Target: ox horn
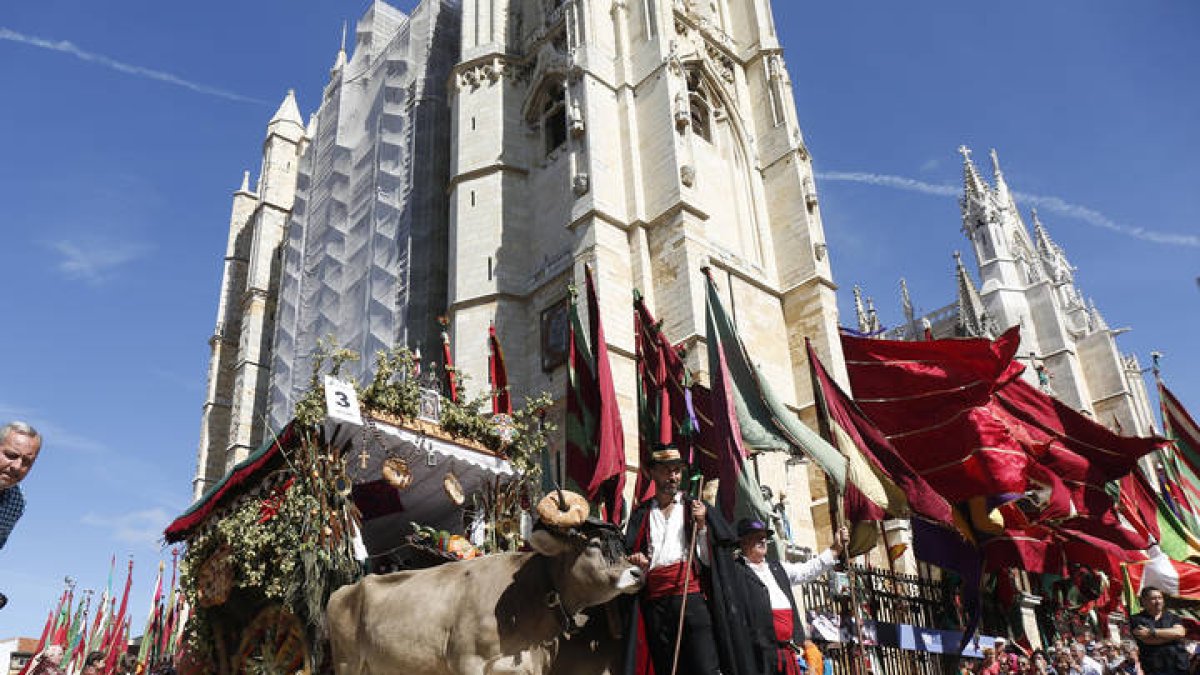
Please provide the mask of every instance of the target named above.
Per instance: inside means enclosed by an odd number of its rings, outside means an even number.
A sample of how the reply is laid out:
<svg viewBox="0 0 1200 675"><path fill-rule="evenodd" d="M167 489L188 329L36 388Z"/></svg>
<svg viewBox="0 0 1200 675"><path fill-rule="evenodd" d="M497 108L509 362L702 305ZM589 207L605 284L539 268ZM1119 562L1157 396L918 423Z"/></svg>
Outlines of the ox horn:
<svg viewBox="0 0 1200 675"><path fill-rule="evenodd" d="M555 481L555 490L557 495L558 505L559 510L564 512L569 510L563 491L560 485Z"/></svg>

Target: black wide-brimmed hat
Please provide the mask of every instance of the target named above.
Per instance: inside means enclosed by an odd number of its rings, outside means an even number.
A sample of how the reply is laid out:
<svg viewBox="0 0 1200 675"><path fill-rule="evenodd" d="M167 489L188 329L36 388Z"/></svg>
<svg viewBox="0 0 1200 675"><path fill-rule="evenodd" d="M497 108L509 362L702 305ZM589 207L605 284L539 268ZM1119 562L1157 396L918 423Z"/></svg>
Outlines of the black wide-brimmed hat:
<svg viewBox="0 0 1200 675"><path fill-rule="evenodd" d="M749 535L761 532L765 533L768 537L773 536L774 532L770 529L760 520L749 518L742 518L737 524L737 537L740 539Z"/></svg>

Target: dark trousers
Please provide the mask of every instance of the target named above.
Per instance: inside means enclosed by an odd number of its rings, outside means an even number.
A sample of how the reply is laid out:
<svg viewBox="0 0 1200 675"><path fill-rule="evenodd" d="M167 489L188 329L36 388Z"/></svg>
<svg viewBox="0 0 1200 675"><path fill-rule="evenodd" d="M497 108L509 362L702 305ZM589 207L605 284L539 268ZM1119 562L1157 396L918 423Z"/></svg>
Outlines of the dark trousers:
<svg viewBox="0 0 1200 675"><path fill-rule="evenodd" d="M713 630L712 621L704 595L697 593L689 594L685 610L685 614L677 675L718 675L720 666ZM669 596L653 600L642 601L648 649L655 669L655 675L670 675L683 596Z"/></svg>

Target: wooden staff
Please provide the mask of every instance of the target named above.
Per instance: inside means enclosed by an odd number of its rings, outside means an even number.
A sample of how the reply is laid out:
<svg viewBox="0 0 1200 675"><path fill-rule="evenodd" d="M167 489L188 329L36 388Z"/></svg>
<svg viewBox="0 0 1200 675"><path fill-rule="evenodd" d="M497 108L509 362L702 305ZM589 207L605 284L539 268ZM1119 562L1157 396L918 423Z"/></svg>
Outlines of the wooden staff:
<svg viewBox="0 0 1200 675"><path fill-rule="evenodd" d="M673 656L673 660L670 675L676 675L679 659L688 593L687 593L696 545L696 539L698 528L693 524L689 542L688 555L687 554L683 587L684 593L681 603ZM703 494L704 479L701 475L697 494ZM684 517L691 517L690 513Z"/></svg>
<svg viewBox="0 0 1200 675"><path fill-rule="evenodd" d="M840 556L841 562L847 571L850 588L850 599L852 615L855 623L855 631L857 640L856 651L858 658L851 661L852 666L857 666L857 672L863 675L870 671L867 664L865 646L863 642L861 608L858 601L856 574L849 555L849 539L844 543ZM845 458L847 451L840 448L836 437L832 430L829 411L818 378L815 364L810 359L809 363L811 384L813 389L820 435ZM825 476L831 524L835 541L839 531L845 524L842 504L845 492L837 487L827 472Z"/></svg>

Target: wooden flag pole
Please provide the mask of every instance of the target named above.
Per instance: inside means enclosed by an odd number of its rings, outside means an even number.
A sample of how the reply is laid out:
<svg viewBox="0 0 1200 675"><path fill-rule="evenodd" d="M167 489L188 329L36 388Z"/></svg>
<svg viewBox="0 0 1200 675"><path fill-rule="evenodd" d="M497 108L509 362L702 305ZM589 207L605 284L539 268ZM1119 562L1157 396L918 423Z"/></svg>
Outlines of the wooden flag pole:
<svg viewBox="0 0 1200 675"><path fill-rule="evenodd" d="M857 659L853 661L857 667L855 672L864 675L869 672L866 661L866 654L863 642L861 608L858 601L856 573L850 561L847 541L843 545L840 555L841 562L847 571L850 588L850 599L857 641ZM817 408L818 427L821 436L845 457L847 453L840 447L830 425L830 417L814 364L810 357L809 361L810 381L813 388L814 402ZM825 474L826 484L829 500L828 504L834 540L845 523L842 505L844 493L836 488L831 478ZM808 349L808 354L815 354L814 350Z"/></svg>
<svg viewBox="0 0 1200 675"><path fill-rule="evenodd" d="M689 585L695 550L698 528L693 524L689 542L688 554L686 561L683 588L683 597L681 602L671 670L669 675L676 675L678 666L688 594L687 589ZM700 499L699 495L703 493L704 479L701 475L696 499ZM689 519L692 514L688 513L683 516Z"/></svg>

